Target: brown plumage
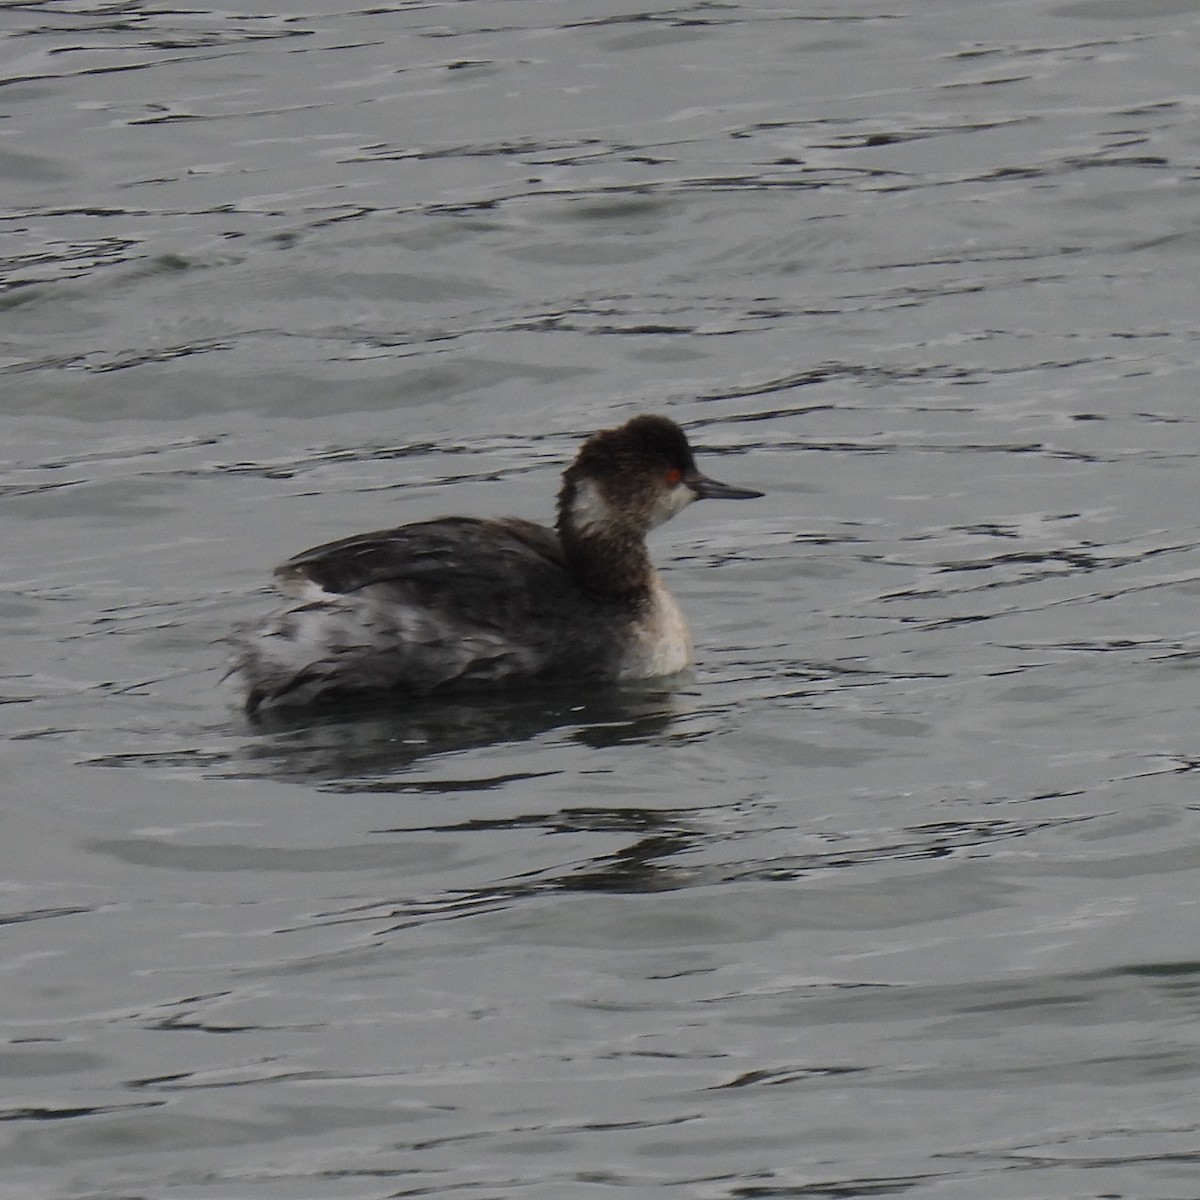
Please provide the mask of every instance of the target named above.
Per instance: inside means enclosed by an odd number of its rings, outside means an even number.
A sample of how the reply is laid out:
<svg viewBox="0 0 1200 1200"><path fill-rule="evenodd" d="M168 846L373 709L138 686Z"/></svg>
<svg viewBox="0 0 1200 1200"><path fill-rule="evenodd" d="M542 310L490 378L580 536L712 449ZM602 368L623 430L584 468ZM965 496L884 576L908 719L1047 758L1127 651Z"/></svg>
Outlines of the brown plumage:
<svg viewBox="0 0 1200 1200"><path fill-rule="evenodd" d="M663 416L641 416L587 440L564 475L555 530L514 518L496 519L449 517L346 538L300 553L275 570L281 591L302 601L238 635L240 653L233 667L246 683L246 707L252 714L264 705L300 706L342 699L514 685L530 681L635 679L674 673L691 661L687 627L649 559L644 539L646 532L701 496L747 498L761 493L721 485L699 474L683 430Z"/></svg>

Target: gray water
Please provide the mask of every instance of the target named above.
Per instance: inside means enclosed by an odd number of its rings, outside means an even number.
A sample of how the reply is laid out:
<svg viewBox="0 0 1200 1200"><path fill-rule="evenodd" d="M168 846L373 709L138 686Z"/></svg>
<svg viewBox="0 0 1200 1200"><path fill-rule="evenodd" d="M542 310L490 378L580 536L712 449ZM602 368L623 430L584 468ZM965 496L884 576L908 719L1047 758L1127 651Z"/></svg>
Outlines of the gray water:
<svg viewBox="0 0 1200 1200"><path fill-rule="evenodd" d="M205 11L151 3L41 0L0 9L0 228L2 232L0 666L0 1195L15 1200L381 1200L385 1197L859 1197L1195 1200L1200 1193L1200 620L1200 413L1194 382L1200 316L1200 4L1196 0L700 2L652 10L624 0L494 0ZM548 516L559 471L583 435L640 411L661 411L686 424L710 473L769 493L754 504L697 506L654 536L654 553L693 624L699 664L680 686L629 695L549 694L254 728L221 678L228 629L268 609L271 565L330 537L452 511Z"/></svg>

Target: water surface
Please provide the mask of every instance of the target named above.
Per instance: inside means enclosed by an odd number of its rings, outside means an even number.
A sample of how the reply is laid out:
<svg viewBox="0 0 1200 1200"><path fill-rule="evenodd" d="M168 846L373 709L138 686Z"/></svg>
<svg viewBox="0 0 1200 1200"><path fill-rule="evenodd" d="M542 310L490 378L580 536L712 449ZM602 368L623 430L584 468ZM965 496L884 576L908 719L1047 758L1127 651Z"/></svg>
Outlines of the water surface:
<svg viewBox="0 0 1200 1200"><path fill-rule="evenodd" d="M485 1L199 12L146 3L17 4L0 14L2 558L1 679L4 1195L25 1200L370 1200L398 1196L952 1197L1194 1199L1197 1162L1198 626L1196 134L1197 5L1189 0L680 6ZM266 609L270 565L322 539L451 511L549 516L558 474L586 433L650 409L685 423L713 475L768 491L755 505L700 505L654 535L654 552L695 628L698 669L682 686L623 694L552 693L255 728L221 679L228 629Z"/></svg>

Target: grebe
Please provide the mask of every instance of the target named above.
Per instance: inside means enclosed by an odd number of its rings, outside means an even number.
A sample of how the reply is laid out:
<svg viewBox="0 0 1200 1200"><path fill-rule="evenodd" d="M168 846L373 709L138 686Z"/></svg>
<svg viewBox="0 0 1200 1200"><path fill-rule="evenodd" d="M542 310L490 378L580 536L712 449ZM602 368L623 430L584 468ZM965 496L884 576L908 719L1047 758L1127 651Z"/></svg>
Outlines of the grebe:
<svg viewBox="0 0 1200 1200"><path fill-rule="evenodd" d="M232 669L245 681L245 709L252 715L264 707L300 707L347 700L517 686L527 682L630 681L673 675L692 663L692 645L686 622L649 558L644 535L699 498L758 498L762 492L719 483L699 473L684 431L665 416L642 415L587 439L563 475L554 530L519 518L447 517L354 536L306 550L275 569L276 584L297 602L236 635L239 653Z"/></svg>

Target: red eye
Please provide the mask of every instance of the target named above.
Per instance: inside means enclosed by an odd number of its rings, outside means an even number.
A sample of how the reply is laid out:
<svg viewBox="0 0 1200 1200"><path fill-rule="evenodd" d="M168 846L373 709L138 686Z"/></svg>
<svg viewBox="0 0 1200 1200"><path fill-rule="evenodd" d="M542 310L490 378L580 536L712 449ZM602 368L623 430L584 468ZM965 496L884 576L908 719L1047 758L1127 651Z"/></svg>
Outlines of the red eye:
<svg viewBox="0 0 1200 1200"><path fill-rule="evenodd" d="M666 477L667 481L672 485L678 484L682 478L682 471L678 468L673 467L667 470Z"/></svg>

